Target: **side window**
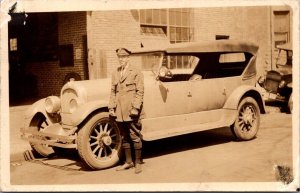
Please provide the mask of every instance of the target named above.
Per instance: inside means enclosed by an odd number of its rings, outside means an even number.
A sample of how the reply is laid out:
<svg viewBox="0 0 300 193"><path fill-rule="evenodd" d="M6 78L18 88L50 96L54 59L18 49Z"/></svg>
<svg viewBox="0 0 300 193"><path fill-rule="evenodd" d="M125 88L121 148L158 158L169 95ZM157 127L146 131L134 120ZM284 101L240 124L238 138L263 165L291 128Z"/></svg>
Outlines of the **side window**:
<svg viewBox="0 0 300 193"><path fill-rule="evenodd" d="M246 58L245 60L245 54L243 53L224 53L226 54L221 54L219 59L219 63L228 63L241 62L245 62Z"/></svg>
<svg viewBox="0 0 300 193"><path fill-rule="evenodd" d="M243 72L249 60L246 58L245 53L222 53L224 54L220 54L218 68L217 66L215 78L229 77L234 76L240 76Z"/></svg>

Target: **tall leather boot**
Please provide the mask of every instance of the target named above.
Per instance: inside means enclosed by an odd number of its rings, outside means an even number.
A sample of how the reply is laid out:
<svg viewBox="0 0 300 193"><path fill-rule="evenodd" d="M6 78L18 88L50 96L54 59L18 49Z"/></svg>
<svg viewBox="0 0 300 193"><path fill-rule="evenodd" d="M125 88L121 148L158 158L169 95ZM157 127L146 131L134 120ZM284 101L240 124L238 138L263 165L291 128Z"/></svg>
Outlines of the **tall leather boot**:
<svg viewBox="0 0 300 193"><path fill-rule="evenodd" d="M125 156L126 161L125 162L124 164L116 169L118 171L120 171L128 169L134 167L134 164L132 160L131 149L132 148L124 148Z"/></svg>
<svg viewBox="0 0 300 193"><path fill-rule="evenodd" d="M142 164L141 166L142 162L142 157L141 153L142 155L142 150L140 149L135 149L135 173L137 174L142 172Z"/></svg>

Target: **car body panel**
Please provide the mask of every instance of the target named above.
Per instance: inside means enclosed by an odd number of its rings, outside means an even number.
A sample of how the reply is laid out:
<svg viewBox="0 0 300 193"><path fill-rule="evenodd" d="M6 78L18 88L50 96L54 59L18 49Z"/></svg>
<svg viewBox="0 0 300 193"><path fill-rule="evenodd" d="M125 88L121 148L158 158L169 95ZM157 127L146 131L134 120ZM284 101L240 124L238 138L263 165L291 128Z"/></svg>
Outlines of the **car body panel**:
<svg viewBox="0 0 300 193"><path fill-rule="evenodd" d="M214 128L226 127L230 125L234 122L236 115L236 110L226 109L216 109L218 110L205 111L194 113L185 114L172 116L155 118L149 119L143 119L142 122L143 127L142 132L143 136L143 140L150 141L164 138L186 134L196 132L207 130Z"/></svg>
<svg viewBox="0 0 300 193"><path fill-rule="evenodd" d="M108 100L97 100L93 101L86 103L78 108L72 113L63 113L61 114L64 125L75 126L77 126L91 114L96 111L102 109L104 110L102 111L107 111L108 109Z"/></svg>
<svg viewBox="0 0 300 193"><path fill-rule="evenodd" d="M24 120L24 127L29 127L33 118L38 114L40 114L44 115L44 117L53 123L57 122L56 119L48 114L45 109L45 98L39 100L34 103L26 110Z"/></svg>
<svg viewBox="0 0 300 193"><path fill-rule="evenodd" d="M262 96L259 90L256 88L252 86L246 85L242 85L237 88L231 93L223 107L223 109L237 109L238 105L241 100L241 98L247 94L248 92L258 103L259 106L260 104L261 112L264 113L265 111L265 105L262 101Z"/></svg>

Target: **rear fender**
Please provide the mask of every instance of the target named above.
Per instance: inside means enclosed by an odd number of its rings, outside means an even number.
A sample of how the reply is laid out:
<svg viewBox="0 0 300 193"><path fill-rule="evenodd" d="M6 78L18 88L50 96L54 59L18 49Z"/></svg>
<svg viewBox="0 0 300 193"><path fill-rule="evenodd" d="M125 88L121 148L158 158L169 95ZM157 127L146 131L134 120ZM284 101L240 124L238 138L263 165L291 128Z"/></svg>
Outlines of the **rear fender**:
<svg viewBox="0 0 300 193"><path fill-rule="evenodd" d="M108 111L108 102L106 101L100 100L96 100L85 104L77 108L76 111L71 114L64 116L63 117L63 123L68 125L77 126L85 120L92 114L95 112L100 111L98 110Z"/></svg>
<svg viewBox="0 0 300 193"><path fill-rule="evenodd" d="M226 109L233 109L237 110L240 102L244 97L249 97L247 96L254 98L257 102L259 106L260 110L260 112L264 114L265 112L265 105L261 94L258 89L252 86L244 85L239 87L235 90L233 92L229 97L226 102L223 108Z"/></svg>

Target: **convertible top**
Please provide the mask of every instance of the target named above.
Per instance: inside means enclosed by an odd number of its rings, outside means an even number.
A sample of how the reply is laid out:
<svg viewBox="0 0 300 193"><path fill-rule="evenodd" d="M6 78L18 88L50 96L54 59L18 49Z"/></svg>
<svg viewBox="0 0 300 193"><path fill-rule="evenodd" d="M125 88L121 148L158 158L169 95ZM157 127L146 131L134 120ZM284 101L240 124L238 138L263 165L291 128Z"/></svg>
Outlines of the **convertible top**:
<svg viewBox="0 0 300 193"><path fill-rule="evenodd" d="M136 50L132 50L131 53L134 54L145 53L160 52L171 53L169 54L176 53L198 53L219 52L247 52L253 54L251 55L256 55L256 54L258 50L258 46L255 44L248 42L244 41L230 40L216 40L214 41L190 42L185 43L169 44L164 47L161 47L157 49L153 48L150 49L142 48Z"/></svg>

